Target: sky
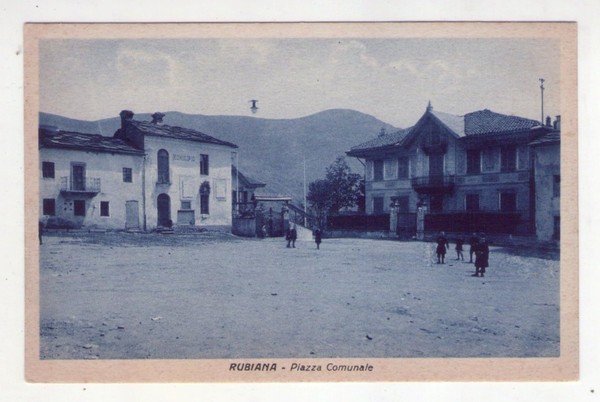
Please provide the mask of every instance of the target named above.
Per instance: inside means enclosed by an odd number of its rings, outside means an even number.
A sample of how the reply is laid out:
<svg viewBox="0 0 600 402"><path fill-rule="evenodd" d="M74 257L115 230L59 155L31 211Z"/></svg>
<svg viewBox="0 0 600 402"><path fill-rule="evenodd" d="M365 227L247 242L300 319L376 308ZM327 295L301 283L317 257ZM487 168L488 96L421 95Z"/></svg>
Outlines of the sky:
<svg viewBox="0 0 600 402"><path fill-rule="evenodd" d="M346 108L369 114L385 122L401 128L412 126L424 112L429 101L436 110L459 115L482 109L541 120L541 94L539 78L545 78L544 115L559 115L559 86L560 78L558 41L549 39L501 38L477 39L411 38L259 39L43 39L40 44L40 111L83 120L94 120L116 116L124 108L138 113L177 111L190 114L251 116L267 118L298 118L329 109ZM249 109L251 99L257 99L259 110L254 116Z"/></svg>

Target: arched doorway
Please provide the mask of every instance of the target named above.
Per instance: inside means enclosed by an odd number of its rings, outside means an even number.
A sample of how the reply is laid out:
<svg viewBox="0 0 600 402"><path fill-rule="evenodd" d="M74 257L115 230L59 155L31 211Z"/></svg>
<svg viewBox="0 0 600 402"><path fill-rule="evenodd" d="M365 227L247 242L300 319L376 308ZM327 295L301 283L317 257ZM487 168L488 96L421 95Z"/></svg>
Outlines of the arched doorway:
<svg viewBox="0 0 600 402"><path fill-rule="evenodd" d="M171 216L170 211L170 198L167 194L161 193L163 194L158 195L157 202L158 226L168 227L172 226Z"/></svg>

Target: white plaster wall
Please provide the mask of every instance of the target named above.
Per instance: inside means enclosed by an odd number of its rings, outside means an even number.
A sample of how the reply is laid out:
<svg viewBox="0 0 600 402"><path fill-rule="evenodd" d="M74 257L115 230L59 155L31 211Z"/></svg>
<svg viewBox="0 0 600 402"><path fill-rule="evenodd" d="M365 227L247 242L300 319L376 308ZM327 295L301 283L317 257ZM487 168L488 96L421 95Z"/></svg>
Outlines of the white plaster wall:
<svg viewBox="0 0 600 402"><path fill-rule="evenodd" d="M159 194L164 193L170 197L171 215L171 221L177 223L177 211L181 208L181 200L190 201L195 217L195 226L232 226L231 196L232 186L231 170L232 152L237 150L226 146L151 136L145 136L145 148L147 156L146 165L146 213L148 229L156 228L158 222L157 201ZM158 173L157 162L157 154L160 149L164 149L169 153L170 185L157 184ZM209 181L211 188L208 215L201 215L199 187L205 181ZM209 154L209 175L200 175L200 154ZM182 193L181 183L184 179L187 188L192 190L191 195ZM224 197L218 198L217 189L219 185L226 186L223 190Z"/></svg>
<svg viewBox="0 0 600 402"><path fill-rule="evenodd" d="M40 195L39 216L45 219L49 217L43 215L43 198L55 198L56 216L76 222L86 228L125 229L125 209L126 201L134 200L138 201L141 226L142 212L142 191L141 170L143 162L143 156L81 151L77 150L46 148L41 148L40 153L39 169L40 185ZM86 178L101 178L101 192L94 194L60 193L61 177L71 177L71 162L80 162L86 165ZM85 217L75 217L73 209L73 200L85 200L86 210ZM55 166L55 178L42 178L42 162L53 162ZM132 168L132 183L123 182L123 167ZM109 216L100 216L100 201L109 201Z"/></svg>
<svg viewBox="0 0 600 402"><path fill-rule="evenodd" d="M535 177L536 195L536 233L539 240L547 241L551 240L554 232L554 216L560 216L560 197L553 197L553 175L560 175L560 144L551 144L553 145L538 146L535 151L536 155Z"/></svg>

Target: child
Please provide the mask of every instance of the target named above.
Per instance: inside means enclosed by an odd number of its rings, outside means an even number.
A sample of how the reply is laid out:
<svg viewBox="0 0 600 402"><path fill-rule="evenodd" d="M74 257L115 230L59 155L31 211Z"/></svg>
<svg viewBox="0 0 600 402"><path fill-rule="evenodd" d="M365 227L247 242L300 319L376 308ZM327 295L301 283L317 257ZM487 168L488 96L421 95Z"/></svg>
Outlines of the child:
<svg viewBox="0 0 600 402"><path fill-rule="evenodd" d="M457 255L457 260L461 260L464 261L463 253L463 249L464 239L462 238L460 238L456 240L456 247L455 247Z"/></svg>
<svg viewBox="0 0 600 402"><path fill-rule="evenodd" d="M436 240L437 245L436 249L437 259L437 264L444 264L444 260L446 252L446 249L450 247L443 231L441 231L437 239Z"/></svg>
<svg viewBox="0 0 600 402"><path fill-rule="evenodd" d="M314 234L315 240L316 246L317 244L317 249L320 249L320 244L322 240L322 233L320 229L318 228L316 228Z"/></svg>
<svg viewBox="0 0 600 402"><path fill-rule="evenodd" d="M295 248L295 242L297 238L297 232L294 223L290 223L286 236L287 244L287 248L290 248L290 243L292 248Z"/></svg>

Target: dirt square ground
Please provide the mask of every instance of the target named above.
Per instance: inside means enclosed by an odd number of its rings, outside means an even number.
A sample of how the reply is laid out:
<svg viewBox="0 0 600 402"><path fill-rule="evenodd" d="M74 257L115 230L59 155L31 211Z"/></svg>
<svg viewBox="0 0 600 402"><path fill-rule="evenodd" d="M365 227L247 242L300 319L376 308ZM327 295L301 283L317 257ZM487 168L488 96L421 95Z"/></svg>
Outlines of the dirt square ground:
<svg viewBox="0 0 600 402"><path fill-rule="evenodd" d="M313 242L298 241L295 249L285 247L284 239L245 239L226 234L208 232L175 235L120 233L47 234L40 251L40 358L47 359L239 358L338 357L539 357L559 356L559 260L547 256L491 246L490 265L484 278L473 278L474 265L458 261L451 246L446 265L435 264L434 243L355 239L325 239L319 251Z"/></svg>

